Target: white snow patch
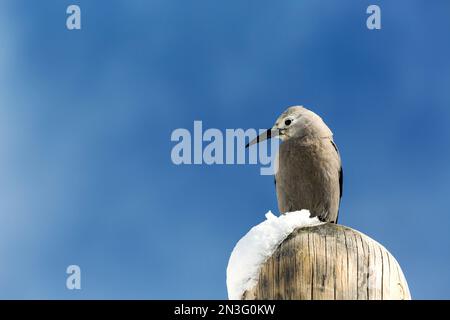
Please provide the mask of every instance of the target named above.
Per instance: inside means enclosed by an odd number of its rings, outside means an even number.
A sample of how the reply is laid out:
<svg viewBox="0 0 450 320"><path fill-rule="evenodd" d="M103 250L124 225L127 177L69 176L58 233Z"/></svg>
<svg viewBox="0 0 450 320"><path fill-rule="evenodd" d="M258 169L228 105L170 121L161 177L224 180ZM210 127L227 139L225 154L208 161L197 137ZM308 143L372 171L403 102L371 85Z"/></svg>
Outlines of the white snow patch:
<svg viewBox="0 0 450 320"><path fill-rule="evenodd" d="M265 262L274 252L280 243L285 239L296 229L302 227L313 226L323 224L317 217L311 218L309 210L302 210L300 211L290 212L277 217L270 210L266 215L266 220L255 226L243 237L237 243L232 252L228 263L227 272L227 284L228 296L230 300L235 300L240 299L245 291L251 289L256 285L260 269Z"/></svg>

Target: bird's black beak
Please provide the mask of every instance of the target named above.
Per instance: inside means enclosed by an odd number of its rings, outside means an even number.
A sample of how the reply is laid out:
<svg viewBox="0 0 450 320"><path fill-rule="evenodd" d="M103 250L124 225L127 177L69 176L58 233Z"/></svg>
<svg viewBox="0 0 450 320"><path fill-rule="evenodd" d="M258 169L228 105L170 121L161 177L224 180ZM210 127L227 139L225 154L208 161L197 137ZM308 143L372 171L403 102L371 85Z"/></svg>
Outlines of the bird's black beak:
<svg viewBox="0 0 450 320"><path fill-rule="evenodd" d="M258 136L254 139L248 143L246 144L245 148L247 148L252 145L255 144L259 144L257 143L261 142L265 140L268 140L272 138L280 135L280 131L279 129L274 127L265 131Z"/></svg>

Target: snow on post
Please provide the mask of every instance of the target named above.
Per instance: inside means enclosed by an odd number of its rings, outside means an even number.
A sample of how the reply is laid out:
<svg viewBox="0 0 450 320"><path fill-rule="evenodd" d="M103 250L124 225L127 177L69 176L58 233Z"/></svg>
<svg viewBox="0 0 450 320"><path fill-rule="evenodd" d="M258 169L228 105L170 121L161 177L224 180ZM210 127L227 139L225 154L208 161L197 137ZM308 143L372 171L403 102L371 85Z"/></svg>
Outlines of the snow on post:
<svg viewBox="0 0 450 320"><path fill-rule="evenodd" d="M400 267L395 258L380 244L362 233L347 227L330 223L322 223L316 218L310 218L307 209L275 217L270 211L266 215L266 220L251 229L236 245L230 257L227 272L227 285L229 299L289 299L312 300L340 300L344 299L365 300L374 300L411 299L408 285Z"/></svg>
<svg viewBox="0 0 450 320"><path fill-rule="evenodd" d="M273 253L283 240L293 232L297 228L321 224L317 217L311 218L308 210L304 210L284 214L284 215L277 217L270 210L266 215L266 220L254 227L242 238L238 242L233 250L229 260L227 271L227 286L229 299L235 300L240 299L245 291L250 289L256 285L260 269L262 265Z"/></svg>

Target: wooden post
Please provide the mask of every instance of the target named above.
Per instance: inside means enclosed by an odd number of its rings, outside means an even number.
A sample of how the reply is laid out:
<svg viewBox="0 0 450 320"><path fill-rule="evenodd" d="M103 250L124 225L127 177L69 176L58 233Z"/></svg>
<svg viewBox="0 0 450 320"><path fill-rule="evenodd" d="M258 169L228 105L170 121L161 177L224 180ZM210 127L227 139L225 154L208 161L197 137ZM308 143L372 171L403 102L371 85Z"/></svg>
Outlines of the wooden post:
<svg viewBox="0 0 450 320"><path fill-rule="evenodd" d="M394 257L381 245L367 236L353 229L339 225L327 223L318 226L301 228L296 230L280 244L274 253L262 266L256 286L243 294L242 299L286 299L315 300L329 299L334 300L352 299L365 300L394 300L398 299L407 300L411 299L409 288L399 265Z"/></svg>

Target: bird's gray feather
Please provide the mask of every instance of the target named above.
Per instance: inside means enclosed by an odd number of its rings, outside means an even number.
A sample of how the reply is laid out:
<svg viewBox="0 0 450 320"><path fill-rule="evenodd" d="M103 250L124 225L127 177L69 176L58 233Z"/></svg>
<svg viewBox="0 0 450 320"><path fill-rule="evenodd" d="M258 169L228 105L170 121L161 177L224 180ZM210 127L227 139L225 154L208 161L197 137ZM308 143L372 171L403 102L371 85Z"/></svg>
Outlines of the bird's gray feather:
<svg viewBox="0 0 450 320"><path fill-rule="evenodd" d="M277 182L276 186L279 209L281 213L307 209L311 212L311 216L318 216L322 221L337 222L341 191L341 162L339 154L336 150L330 138L305 137L307 138L293 138L288 140L280 145L279 164L279 168L276 177Z"/></svg>

